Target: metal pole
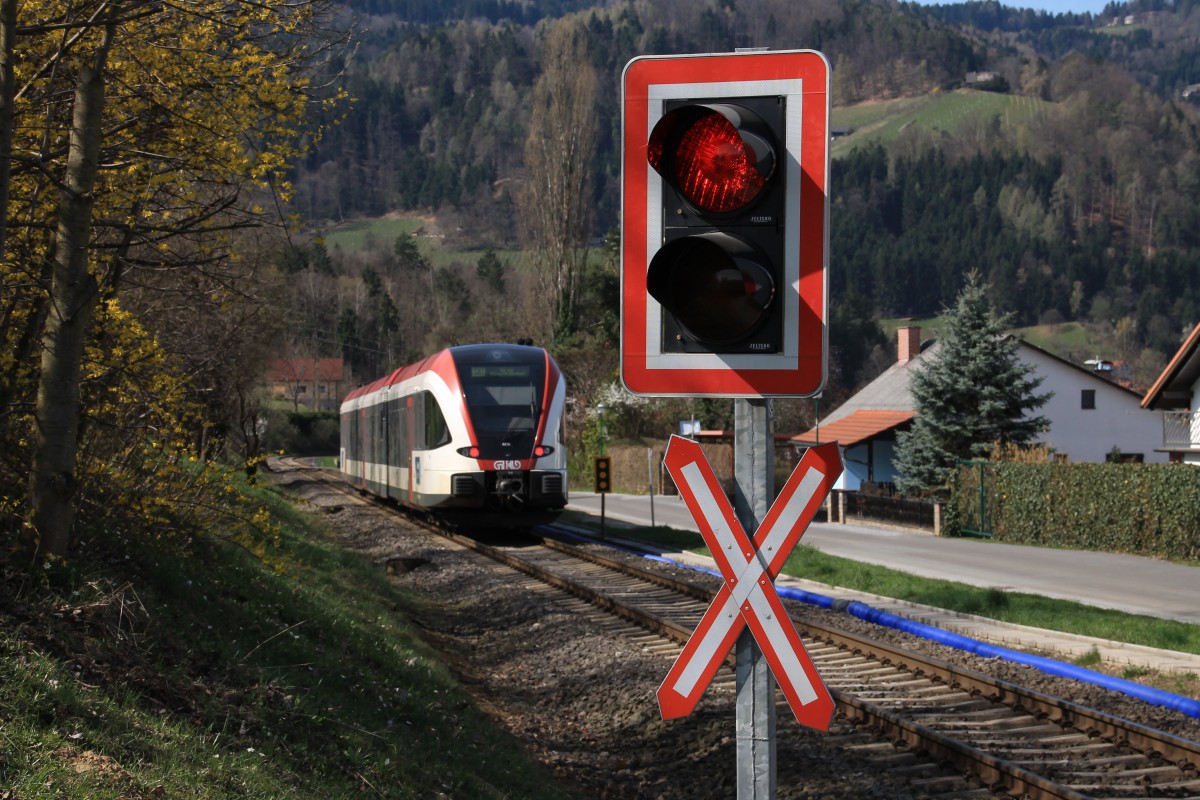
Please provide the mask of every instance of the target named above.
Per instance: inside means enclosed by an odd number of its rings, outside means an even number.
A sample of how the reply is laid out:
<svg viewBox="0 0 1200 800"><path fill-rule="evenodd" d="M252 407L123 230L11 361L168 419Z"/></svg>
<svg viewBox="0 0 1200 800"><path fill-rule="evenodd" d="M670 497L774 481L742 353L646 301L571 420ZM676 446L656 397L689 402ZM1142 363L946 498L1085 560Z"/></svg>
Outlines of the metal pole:
<svg viewBox="0 0 1200 800"><path fill-rule="evenodd" d="M764 655L747 627L740 635L736 644L736 712L737 800L773 800L776 796L776 721L775 682ZM734 464L735 493L734 504L737 516L747 534L751 537L768 511L774 495L773 438L773 418L770 399L735 399Z"/></svg>
<svg viewBox="0 0 1200 800"><path fill-rule="evenodd" d="M656 527L654 501L654 471L653 448L647 448L648 462L648 482L650 501L651 525L652 528Z"/></svg>
<svg viewBox="0 0 1200 800"><path fill-rule="evenodd" d="M601 540L606 540L606 524L605 505L606 493L600 493L601 507L601 521L600 536Z"/></svg>

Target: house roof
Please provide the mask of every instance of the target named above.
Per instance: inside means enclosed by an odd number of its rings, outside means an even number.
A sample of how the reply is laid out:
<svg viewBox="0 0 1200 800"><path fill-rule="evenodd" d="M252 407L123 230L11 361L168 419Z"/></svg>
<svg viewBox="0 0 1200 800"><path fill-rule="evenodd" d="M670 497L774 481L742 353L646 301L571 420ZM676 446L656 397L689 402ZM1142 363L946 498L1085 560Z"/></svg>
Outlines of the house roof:
<svg viewBox="0 0 1200 800"><path fill-rule="evenodd" d="M1188 408L1191 402L1191 388L1200 376L1200 324L1197 324L1142 400L1142 408L1159 409Z"/></svg>
<svg viewBox="0 0 1200 800"><path fill-rule="evenodd" d="M870 439L909 421L916 415L914 410L857 410L832 422L827 422L805 433L792 437L792 442L816 444L822 441L829 442L835 441L845 447Z"/></svg>
<svg viewBox="0 0 1200 800"><path fill-rule="evenodd" d="M305 382L316 380L324 382L335 382L345 380L344 363L342 358L294 358L272 360L269 365L272 381L276 383Z"/></svg>
<svg viewBox="0 0 1200 800"><path fill-rule="evenodd" d="M863 441L912 419L916 412L911 386L912 370L939 350L941 342L936 341L923 345L919 353L908 360L899 360L890 366L874 380L846 401L827 417L818 427L792 438L798 442L816 442L818 434L821 441L838 441L844 446ZM1025 362L1052 361L1061 364L1088 376L1109 391L1137 396L1136 392L1109 380L1089 369L1082 367L1017 337L1017 341L1023 350ZM1200 357L1196 367L1200 371Z"/></svg>
<svg viewBox="0 0 1200 800"><path fill-rule="evenodd" d="M916 413L910 384L912 371L922 360L938 350L941 345L939 341L924 347L920 353L909 360L895 362L871 382L849 398L823 420L820 427L825 430L831 424L858 411L883 411Z"/></svg>

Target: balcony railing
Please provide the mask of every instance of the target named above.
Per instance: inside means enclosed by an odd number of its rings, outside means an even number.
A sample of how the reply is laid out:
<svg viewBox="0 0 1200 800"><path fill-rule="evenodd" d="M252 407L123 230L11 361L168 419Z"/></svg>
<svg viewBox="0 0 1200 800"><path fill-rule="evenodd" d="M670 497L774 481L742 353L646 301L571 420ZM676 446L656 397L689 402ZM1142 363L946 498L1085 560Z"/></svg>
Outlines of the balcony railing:
<svg viewBox="0 0 1200 800"><path fill-rule="evenodd" d="M1164 448L1171 449L1182 449L1193 448L1200 449L1200 412L1182 411L1164 411L1163 416L1163 438Z"/></svg>

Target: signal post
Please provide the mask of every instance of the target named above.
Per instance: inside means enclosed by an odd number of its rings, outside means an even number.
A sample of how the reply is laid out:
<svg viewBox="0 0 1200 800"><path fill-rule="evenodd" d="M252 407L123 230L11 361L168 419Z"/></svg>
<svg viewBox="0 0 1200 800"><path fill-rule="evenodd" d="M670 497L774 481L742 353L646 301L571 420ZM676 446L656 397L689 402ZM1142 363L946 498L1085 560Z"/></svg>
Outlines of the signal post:
<svg viewBox="0 0 1200 800"><path fill-rule="evenodd" d="M755 532L766 519L775 520L771 397L809 397L820 393L827 375L827 299L830 66L823 55L814 51L752 51L735 53L634 58L623 75L621 375L626 386L634 395L728 397L735 400L735 513L743 531ZM748 605L736 641L737 710L736 714L738 800L769 800L775 797L775 680L754 633L760 620ZM819 697L822 709L833 705L805 653L786 663L803 663L814 694L787 695L800 723L826 730L832 711L812 713L794 706ZM751 545L742 569L772 581L775 575ZM689 714L691 705L679 706L659 689L664 716ZM699 665L678 663L671 673L695 677ZM809 524L802 514L785 515L797 526ZM702 648L711 657L712 636L705 636ZM777 668L785 669L777 652L770 653ZM693 705L706 683L688 699ZM730 592L737 580L730 566Z"/></svg>

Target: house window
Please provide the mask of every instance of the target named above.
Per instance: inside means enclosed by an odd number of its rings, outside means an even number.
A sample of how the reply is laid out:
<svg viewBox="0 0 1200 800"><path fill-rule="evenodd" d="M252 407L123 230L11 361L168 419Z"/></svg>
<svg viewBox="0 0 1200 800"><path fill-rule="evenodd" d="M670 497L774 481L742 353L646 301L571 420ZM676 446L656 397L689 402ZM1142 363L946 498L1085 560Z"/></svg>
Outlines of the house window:
<svg viewBox="0 0 1200 800"><path fill-rule="evenodd" d="M1093 410L1096 408L1095 393L1095 389L1085 389L1081 391L1081 409L1086 410Z"/></svg>

